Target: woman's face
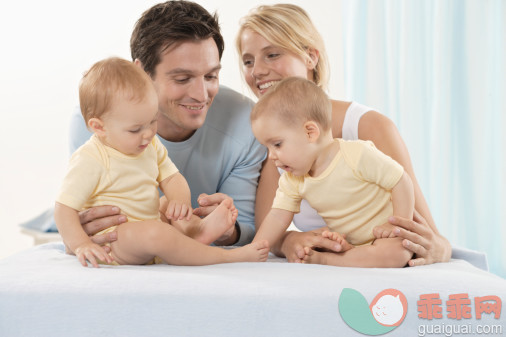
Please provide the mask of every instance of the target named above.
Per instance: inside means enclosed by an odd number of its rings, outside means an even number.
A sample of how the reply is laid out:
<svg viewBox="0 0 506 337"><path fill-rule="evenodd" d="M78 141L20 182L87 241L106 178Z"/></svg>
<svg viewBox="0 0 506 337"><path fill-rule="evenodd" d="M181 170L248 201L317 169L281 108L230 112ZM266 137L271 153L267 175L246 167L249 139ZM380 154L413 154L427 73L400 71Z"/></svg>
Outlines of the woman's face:
<svg viewBox="0 0 506 337"><path fill-rule="evenodd" d="M273 85L285 78L295 76L312 80L313 66L301 57L278 46L272 44L261 35L249 29L245 29L241 35L240 40L242 52L241 56L245 80L253 92L257 97L261 96Z"/></svg>

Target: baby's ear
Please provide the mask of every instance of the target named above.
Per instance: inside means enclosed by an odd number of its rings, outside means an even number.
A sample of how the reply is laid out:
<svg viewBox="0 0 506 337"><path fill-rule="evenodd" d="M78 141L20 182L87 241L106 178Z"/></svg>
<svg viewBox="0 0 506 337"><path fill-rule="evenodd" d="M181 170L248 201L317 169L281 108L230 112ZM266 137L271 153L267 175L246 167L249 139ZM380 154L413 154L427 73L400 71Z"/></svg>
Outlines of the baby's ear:
<svg viewBox="0 0 506 337"><path fill-rule="evenodd" d="M306 135L309 142L312 143L317 141L320 135L320 129L318 125L315 121L308 121L304 123L304 130Z"/></svg>
<svg viewBox="0 0 506 337"><path fill-rule="evenodd" d="M308 57L309 55L308 64L308 69L313 70L316 66L318 64L319 58L319 52L318 50L313 48L309 48L308 51Z"/></svg>
<svg viewBox="0 0 506 337"><path fill-rule="evenodd" d="M92 118L88 120L88 126L90 129L92 131L98 135L101 136L105 133L104 126L103 122L98 118Z"/></svg>

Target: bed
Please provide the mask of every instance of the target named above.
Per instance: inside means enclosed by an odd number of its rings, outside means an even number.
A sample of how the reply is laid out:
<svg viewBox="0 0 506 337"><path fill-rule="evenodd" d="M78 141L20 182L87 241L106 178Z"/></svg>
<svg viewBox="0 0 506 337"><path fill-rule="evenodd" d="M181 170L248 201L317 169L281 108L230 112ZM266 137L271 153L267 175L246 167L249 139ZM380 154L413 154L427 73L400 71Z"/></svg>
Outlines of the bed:
<svg viewBox="0 0 506 337"><path fill-rule="evenodd" d="M448 263L401 269L373 269L345 268L317 265L290 264L283 259L271 255L267 263L238 263L196 267L187 267L164 265L138 266L103 266L99 269L82 267L74 256L66 255L61 242L40 245L4 259L0 260L0 336L244 336L365 336L347 324L342 315L353 313L358 309L345 307L344 295L352 292L370 304L375 296L385 289L396 289L406 296L407 310L403 321L386 334L390 336L414 336L426 334L432 329L478 329L483 326L506 333L506 313L496 312L502 307L500 302L506 301L506 280L477 267L484 262L481 256L465 250L459 250L455 256L467 257L470 261L455 258ZM459 305L471 312L471 318L452 319L448 299L458 294L467 294L470 304ZM419 318L425 314L420 300L429 294L437 294L441 301L441 318ZM480 309L481 319L477 319L476 301L484 296L492 296L487 311Z"/></svg>

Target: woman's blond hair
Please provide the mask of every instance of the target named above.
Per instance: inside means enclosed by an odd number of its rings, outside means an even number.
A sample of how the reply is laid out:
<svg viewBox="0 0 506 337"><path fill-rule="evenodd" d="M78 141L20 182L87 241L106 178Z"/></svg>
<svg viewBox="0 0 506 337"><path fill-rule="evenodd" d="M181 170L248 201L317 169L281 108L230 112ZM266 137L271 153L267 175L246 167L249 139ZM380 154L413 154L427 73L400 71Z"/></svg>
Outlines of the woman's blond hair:
<svg viewBox="0 0 506 337"><path fill-rule="evenodd" d="M309 49L314 49L318 51L319 55L318 61L313 70L313 80L322 90L327 90L329 78L329 69L328 58L322 37L308 15L305 10L298 6L290 4L277 4L275 5L263 5L256 8L252 9L248 15L242 18L236 40L236 47L240 57L242 56L241 36L245 29L249 29L259 34L271 43L302 57L305 60L310 61Z"/></svg>

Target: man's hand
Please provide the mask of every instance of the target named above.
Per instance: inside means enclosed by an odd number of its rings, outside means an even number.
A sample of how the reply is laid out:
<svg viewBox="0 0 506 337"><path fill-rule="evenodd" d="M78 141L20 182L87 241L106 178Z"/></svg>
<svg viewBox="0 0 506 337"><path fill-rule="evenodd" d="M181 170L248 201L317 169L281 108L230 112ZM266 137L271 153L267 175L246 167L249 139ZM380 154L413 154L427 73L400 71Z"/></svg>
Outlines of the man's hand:
<svg viewBox="0 0 506 337"><path fill-rule="evenodd" d="M200 207L193 210L193 214L202 217L208 216L212 212L217 208L220 203L227 199L231 200L233 203L233 199L227 195L223 193L215 193L211 195L204 193L199 195L198 202ZM234 225L223 234L220 238L215 241L215 244L219 246L227 246L235 244L239 239L237 231Z"/></svg>
<svg viewBox="0 0 506 337"><path fill-rule="evenodd" d="M109 243L117 240L117 235L116 231L109 233L93 236L97 233L112 226L119 225L127 221L126 216L122 214L119 208L115 206L98 206L86 210L79 213L80 222L84 230L91 238L94 243L99 244Z"/></svg>
<svg viewBox="0 0 506 337"><path fill-rule="evenodd" d="M121 212L119 208L115 206L98 206L79 212L79 220L85 232L95 244L103 245L117 240L117 232L115 231L95 236L95 234L103 230L116 225L119 225L127 221L126 216L121 214ZM65 244L65 250L67 254L74 254ZM110 247L106 246L102 246L106 253L111 252Z"/></svg>
<svg viewBox="0 0 506 337"><path fill-rule="evenodd" d="M227 195L223 193L215 193L211 195L205 194L207 193L203 193L199 195L197 200L200 207L193 210L193 214L198 215L196 216L204 217L208 215L217 208L220 203L226 199L229 199L233 201L233 199Z"/></svg>

